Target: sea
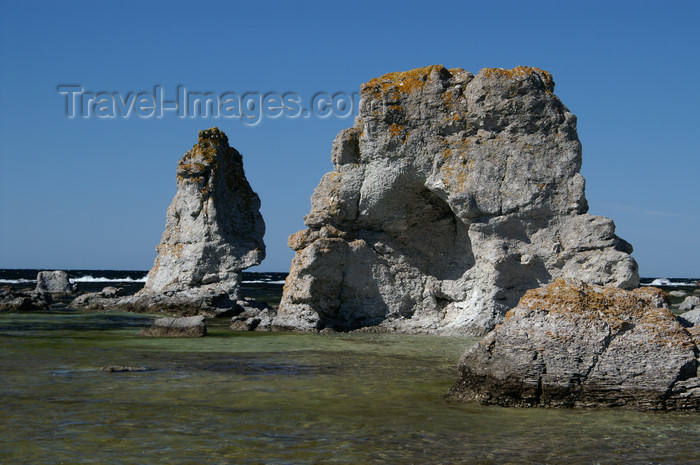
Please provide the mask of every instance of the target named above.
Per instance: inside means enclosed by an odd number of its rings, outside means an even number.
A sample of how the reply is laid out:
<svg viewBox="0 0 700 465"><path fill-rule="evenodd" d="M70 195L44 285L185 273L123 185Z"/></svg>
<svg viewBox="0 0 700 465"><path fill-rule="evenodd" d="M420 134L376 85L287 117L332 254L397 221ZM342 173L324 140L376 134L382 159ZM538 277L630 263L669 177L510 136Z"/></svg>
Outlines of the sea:
<svg viewBox="0 0 700 465"><path fill-rule="evenodd" d="M149 326L155 315L81 312L65 304L44 312L0 313L0 464L420 464L700 464L700 414L691 412L641 412L607 409L550 409L504 408L454 402L444 395L456 380L459 357L477 338L351 333L320 334L233 332L225 319L209 321L207 338L145 338L138 333ZM85 290L111 285L142 287L146 271L68 270L72 281ZM251 273L243 275L243 289L270 298L279 296L286 273ZM37 270L0 270L0 286L33 287ZM696 279L647 278L642 282L671 288L693 290ZM103 371L108 366L135 367L140 371Z"/></svg>

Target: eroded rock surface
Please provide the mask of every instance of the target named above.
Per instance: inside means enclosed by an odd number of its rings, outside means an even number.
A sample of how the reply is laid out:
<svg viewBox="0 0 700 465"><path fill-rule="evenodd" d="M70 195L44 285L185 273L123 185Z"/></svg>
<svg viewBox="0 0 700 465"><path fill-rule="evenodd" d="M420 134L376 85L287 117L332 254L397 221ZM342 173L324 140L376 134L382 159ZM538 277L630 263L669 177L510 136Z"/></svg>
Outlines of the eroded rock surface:
<svg viewBox="0 0 700 465"><path fill-rule="evenodd" d="M288 244L296 251L274 327L313 331L328 328L482 335L494 327L526 291L563 276L627 288L637 287L639 277L630 244L617 237L611 219L588 215L581 166L581 147L576 130L576 119L553 93L554 83L549 73L535 68L485 69L475 75L463 70L435 66L382 76L362 86L360 111L354 126L339 133L331 148L334 170L324 176L312 197L312 209L304 220L308 228L291 236Z"/></svg>
<svg viewBox="0 0 700 465"><path fill-rule="evenodd" d="M558 279L546 287L528 291L516 307L508 312L503 323L465 353L459 364L460 379L450 391L457 399L507 406L575 407L619 407L639 409L700 409L700 379L698 375L698 333L691 328L686 330L668 308L657 308L663 300L663 291L653 288L641 288L630 291L608 287L586 285L581 282Z"/></svg>
<svg viewBox="0 0 700 465"><path fill-rule="evenodd" d="M44 310L49 309L53 301L51 294L44 291L32 291L20 290L0 289L0 311L15 311Z"/></svg>
<svg viewBox="0 0 700 465"><path fill-rule="evenodd" d="M263 239L265 227L260 211L260 201L245 177L241 155L229 146L227 136L217 128L199 131L199 142L181 158L177 168L177 192L166 213L166 227L157 250L158 254L143 289L133 296L116 297L104 292L82 296L72 302L71 307L167 313L187 316L201 314L212 316L233 312L238 298L242 270L260 263L266 254Z"/></svg>
<svg viewBox="0 0 700 465"><path fill-rule="evenodd" d="M53 271L40 271L37 276L37 280L36 291L41 292L46 292L57 295L62 294L70 294L74 293L74 288L69 279L68 272L61 270L55 270Z"/></svg>

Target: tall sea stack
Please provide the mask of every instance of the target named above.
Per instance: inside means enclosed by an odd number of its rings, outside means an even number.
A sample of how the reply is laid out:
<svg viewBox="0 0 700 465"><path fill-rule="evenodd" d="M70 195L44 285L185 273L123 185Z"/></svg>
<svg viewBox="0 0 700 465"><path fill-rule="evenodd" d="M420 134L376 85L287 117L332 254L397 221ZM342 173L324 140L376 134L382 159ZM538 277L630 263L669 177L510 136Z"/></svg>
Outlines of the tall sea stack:
<svg viewBox="0 0 700 465"><path fill-rule="evenodd" d="M615 235L612 220L588 214L581 169L581 147L576 130L576 118L553 93L554 83L548 72L535 68L483 69L476 76L462 69L447 69L440 65L384 75L362 86L360 111L353 127L340 132L332 146L333 171L324 176L312 197L312 209L305 219L306 229L291 236L288 243L296 251L276 321L277 327L312 331L324 328L481 335L493 328L527 291L560 277L576 278L589 283L634 288L639 280L631 245Z"/></svg>
<svg viewBox="0 0 700 465"><path fill-rule="evenodd" d="M166 227L157 250L158 254L142 293L191 290L192 289L225 291L233 298L237 298L241 270L258 264L265 258L265 246L263 242L265 227L260 211L260 199L251 188L244 174L242 158L239 152L229 146L227 136L215 127L208 130L200 131L198 143L182 157L177 167L177 192L166 213Z"/></svg>

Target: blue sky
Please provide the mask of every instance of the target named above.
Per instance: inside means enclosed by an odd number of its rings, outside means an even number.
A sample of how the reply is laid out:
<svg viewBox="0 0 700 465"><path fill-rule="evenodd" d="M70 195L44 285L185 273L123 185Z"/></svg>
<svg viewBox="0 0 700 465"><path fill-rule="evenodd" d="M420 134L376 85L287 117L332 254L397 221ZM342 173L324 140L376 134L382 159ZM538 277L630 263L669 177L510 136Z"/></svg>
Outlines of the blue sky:
<svg viewBox="0 0 700 465"><path fill-rule="evenodd" d="M169 98L180 85L199 92L295 92L306 100L317 92L357 92L361 84L382 74L435 64L464 68L474 73L485 67L537 66L553 73L557 94L578 118L590 212L614 218L619 235L633 244L642 276L700 277L699 154L696 137L700 130L700 2L587 2L542 1L384 2L380 1L230 2L199 1L45 2L0 0L0 268L150 269L165 223L165 211L175 192L175 167L179 158L196 142L198 130L218 125L242 154L248 179L261 197L268 257L257 271L287 271L293 254L285 243L288 235L304 227L302 217L309 211L311 194L323 174L331 169L330 146L339 130L352 125L352 118L266 118L254 127L235 119L181 118L169 113L162 118L68 118L58 84L78 84L87 90L120 93L151 91L158 84Z"/></svg>

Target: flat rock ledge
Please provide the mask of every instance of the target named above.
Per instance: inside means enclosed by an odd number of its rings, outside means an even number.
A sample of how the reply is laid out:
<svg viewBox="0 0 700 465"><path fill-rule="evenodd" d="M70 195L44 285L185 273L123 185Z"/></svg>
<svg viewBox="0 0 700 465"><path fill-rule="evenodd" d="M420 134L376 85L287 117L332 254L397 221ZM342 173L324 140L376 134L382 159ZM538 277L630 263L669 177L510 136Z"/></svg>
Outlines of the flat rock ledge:
<svg viewBox="0 0 700 465"><path fill-rule="evenodd" d="M158 314L159 313L181 317L200 315L211 317L227 316L235 314L236 301L232 300L226 291L211 289L195 289L179 291L167 291L163 293L147 293L125 296L115 295L114 290L105 288L101 292L84 294L74 299L68 306L72 308L97 311L115 311Z"/></svg>
<svg viewBox="0 0 700 465"><path fill-rule="evenodd" d="M207 331L204 316L198 314L197 316L177 318L159 318L153 321L152 327L140 333L145 336L162 337L203 337L207 335Z"/></svg>
<svg viewBox="0 0 700 465"><path fill-rule="evenodd" d="M522 297L517 306L506 314L505 321L465 353L459 363L460 380L450 389L451 396L461 401L474 401L484 404L525 407L616 407L644 410L696 410L700 408L700 381L698 377L700 328L693 326L686 329L667 308L662 308L664 292L655 288L642 288L631 291L585 284L579 281L558 279L546 287L530 290Z"/></svg>
<svg viewBox="0 0 700 465"><path fill-rule="evenodd" d="M20 311L43 310L49 309L53 301L51 294L43 291L32 291L12 290L0 289L0 312L5 311Z"/></svg>

